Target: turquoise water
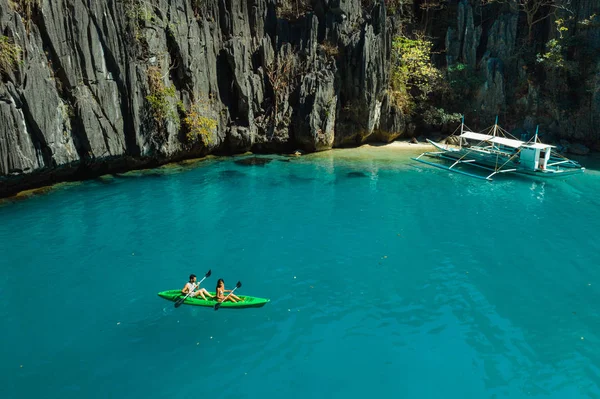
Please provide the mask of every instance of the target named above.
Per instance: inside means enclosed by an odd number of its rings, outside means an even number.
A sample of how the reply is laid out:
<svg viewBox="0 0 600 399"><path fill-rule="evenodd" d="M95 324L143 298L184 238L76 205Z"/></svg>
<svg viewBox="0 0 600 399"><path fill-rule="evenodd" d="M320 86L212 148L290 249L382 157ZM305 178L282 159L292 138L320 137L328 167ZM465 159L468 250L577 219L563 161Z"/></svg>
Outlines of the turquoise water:
<svg viewBox="0 0 600 399"><path fill-rule="evenodd" d="M568 179L542 182L525 179L502 179L489 183L410 162L409 154L380 148L336 151L299 158L279 158L263 166L242 166L228 160L209 160L182 170L166 169L139 176L106 179L58 189L48 195L0 207L1 274L0 279L0 398L204 397L235 398L280 397L284 398L385 396L411 398L600 398L600 348L598 298L600 291L600 244L598 238L600 214L600 173L593 170ZM243 285L236 293L271 298L271 302L261 309L218 310L185 306L176 309L155 293L183 287L190 272L201 276L210 268L213 275L202 284L212 291L218 277L231 289L239 279Z"/></svg>

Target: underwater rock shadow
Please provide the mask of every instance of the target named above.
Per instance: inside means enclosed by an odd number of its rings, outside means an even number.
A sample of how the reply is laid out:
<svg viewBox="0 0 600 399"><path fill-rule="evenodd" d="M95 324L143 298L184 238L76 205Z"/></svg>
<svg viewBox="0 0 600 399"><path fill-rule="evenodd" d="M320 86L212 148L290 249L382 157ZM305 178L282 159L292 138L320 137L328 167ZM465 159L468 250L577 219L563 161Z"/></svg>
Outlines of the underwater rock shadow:
<svg viewBox="0 0 600 399"><path fill-rule="evenodd" d="M242 178L246 176L247 175L239 171L233 170L222 170L224 171L219 171L218 174L219 178L226 180L232 180Z"/></svg>
<svg viewBox="0 0 600 399"><path fill-rule="evenodd" d="M264 166L274 160L272 158L256 157L248 157L250 158L246 158L235 160L234 163L238 165L247 166Z"/></svg>
<svg viewBox="0 0 600 399"><path fill-rule="evenodd" d="M349 180L360 179L370 179L370 175L367 174L363 172L359 172L353 171L352 172L340 173L335 173L330 181L328 181L328 184L334 185L349 181Z"/></svg>
<svg viewBox="0 0 600 399"><path fill-rule="evenodd" d="M280 187L283 185L302 185L311 184L319 180L315 178L301 176L294 174L288 174L290 175L285 175L270 179L269 184L274 187Z"/></svg>
<svg viewBox="0 0 600 399"><path fill-rule="evenodd" d="M318 179L311 177L307 177L301 176L294 174L290 174L287 178L287 180L293 183L311 183L317 181Z"/></svg>
<svg viewBox="0 0 600 399"><path fill-rule="evenodd" d="M369 176L363 172L358 172L354 171L352 172L348 172L346 175L347 178L368 178Z"/></svg>
<svg viewBox="0 0 600 399"><path fill-rule="evenodd" d="M166 175L164 173L156 172L140 172L136 171L134 172L129 172L126 174L122 174L118 173L114 174L111 174L111 176L117 179L136 179L149 177L150 178L162 178Z"/></svg>
<svg viewBox="0 0 600 399"><path fill-rule="evenodd" d="M114 175L103 175L93 179L93 182L100 185L112 185L117 183L116 179Z"/></svg>

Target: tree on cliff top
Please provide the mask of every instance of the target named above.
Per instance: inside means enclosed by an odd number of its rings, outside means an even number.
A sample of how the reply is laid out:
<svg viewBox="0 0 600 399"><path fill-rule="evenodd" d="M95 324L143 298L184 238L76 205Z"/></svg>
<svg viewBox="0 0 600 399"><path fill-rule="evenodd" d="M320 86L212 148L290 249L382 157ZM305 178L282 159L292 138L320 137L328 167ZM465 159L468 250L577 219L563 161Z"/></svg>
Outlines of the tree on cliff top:
<svg viewBox="0 0 600 399"><path fill-rule="evenodd" d="M528 42L531 43L533 36L533 26L542 21L555 14L556 11L560 9L570 12L571 0L481 0L482 5L494 3L508 4L514 11L521 11L525 13L528 27Z"/></svg>

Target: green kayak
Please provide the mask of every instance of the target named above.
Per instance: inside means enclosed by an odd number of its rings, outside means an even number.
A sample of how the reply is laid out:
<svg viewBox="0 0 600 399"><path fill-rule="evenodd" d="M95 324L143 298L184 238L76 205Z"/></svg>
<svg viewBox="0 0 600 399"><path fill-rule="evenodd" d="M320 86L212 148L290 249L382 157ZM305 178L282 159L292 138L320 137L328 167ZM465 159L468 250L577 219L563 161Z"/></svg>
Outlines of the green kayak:
<svg viewBox="0 0 600 399"><path fill-rule="evenodd" d="M233 308L237 309L244 308L255 308L262 307L271 300L269 299L241 295L235 294L242 300L235 303L229 301L221 303L220 308ZM187 297L183 303L183 304L196 306L213 307L217 303L216 299L210 299L204 300L200 297ZM180 290L168 290L157 293L159 296L170 301L175 302L183 297ZM215 295L214 291L209 294Z"/></svg>

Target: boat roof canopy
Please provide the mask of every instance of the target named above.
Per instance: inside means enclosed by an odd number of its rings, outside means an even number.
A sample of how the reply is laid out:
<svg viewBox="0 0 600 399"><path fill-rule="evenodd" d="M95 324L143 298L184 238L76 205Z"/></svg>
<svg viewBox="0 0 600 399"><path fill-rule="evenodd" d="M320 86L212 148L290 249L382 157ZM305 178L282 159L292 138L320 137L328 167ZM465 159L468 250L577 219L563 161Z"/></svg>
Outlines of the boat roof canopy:
<svg viewBox="0 0 600 399"><path fill-rule="evenodd" d="M468 139L483 141L503 145L509 147L516 148L525 147L537 149L545 149L555 147L547 144L537 143L527 143L523 141L519 140L496 136L489 135L468 131L461 133L460 137Z"/></svg>
<svg viewBox="0 0 600 399"><path fill-rule="evenodd" d="M512 139L501 137L493 137L493 138L489 140L494 143L503 145L514 148L518 148L525 144L523 141Z"/></svg>
<svg viewBox="0 0 600 399"><path fill-rule="evenodd" d="M525 147L539 149L545 149L552 148L556 147L548 144L538 143L533 143L531 144L526 144L522 146Z"/></svg>
<svg viewBox="0 0 600 399"><path fill-rule="evenodd" d="M465 131L459 136L468 139L473 139L483 141L487 141L494 136L468 131Z"/></svg>

